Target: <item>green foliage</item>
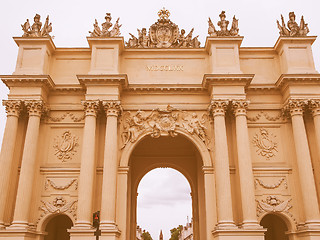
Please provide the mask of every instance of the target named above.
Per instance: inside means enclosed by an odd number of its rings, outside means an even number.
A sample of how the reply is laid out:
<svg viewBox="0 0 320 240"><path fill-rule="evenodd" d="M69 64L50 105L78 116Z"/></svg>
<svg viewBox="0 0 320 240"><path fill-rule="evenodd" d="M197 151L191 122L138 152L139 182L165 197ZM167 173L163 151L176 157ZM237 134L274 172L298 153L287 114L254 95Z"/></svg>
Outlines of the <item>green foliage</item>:
<svg viewBox="0 0 320 240"><path fill-rule="evenodd" d="M147 231L145 232L143 232L142 235L143 240L153 240L149 232Z"/></svg>
<svg viewBox="0 0 320 240"><path fill-rule="evenodd" d="M180 225L176 228L174 228L170 230L171 234L171 236L169 240L178 240L179 238L180 233L183 227L184 226Z"/></svg>

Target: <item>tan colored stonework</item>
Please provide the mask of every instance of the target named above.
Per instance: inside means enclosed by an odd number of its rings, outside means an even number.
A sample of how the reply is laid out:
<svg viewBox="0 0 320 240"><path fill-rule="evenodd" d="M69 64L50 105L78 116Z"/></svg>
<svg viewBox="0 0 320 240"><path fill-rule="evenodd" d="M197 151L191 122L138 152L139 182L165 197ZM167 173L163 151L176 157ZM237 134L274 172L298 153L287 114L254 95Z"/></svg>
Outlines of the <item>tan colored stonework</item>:
<svg viewBox="0 0 320 240"><path fill-rule="evenodd" d="M89 48L57 48L50 37L14 37L19 49L16 69L13 75L0 76L10 90L7 100L3 102L7 112L7 120L0 159L0 240L39 240L44 238L46 224L55 215L64 214L70 217L74 225L69 231L72 240L93 240L92 213L101 210L101 240L131 240L135 238L137 226L136 217L137 187L144 174L157 167L172 167L185 175L192 189L193 223L194 239L201 240L243 240L264 240L264 229L258 224L266 214L275 214L281 217L287 225L291 240L319 240L320 228L319 199L320 195L320 74L315 70L311 48L316 36L281 36L272 48L241 48L242 37L238 35L237 18L233 20L232 28L222 28L216 32L211 21L211 36L207 37L204 47L187 45L179 47L178 36L164 44L164 36L158 35L156 40L125 48L124 38L108 33L110 22L107 14L105 32L109 37L93 33L88 38ZM167 12L159 12L160 20L168 24ZM223 11L220 21L226 21Z"/></svg>

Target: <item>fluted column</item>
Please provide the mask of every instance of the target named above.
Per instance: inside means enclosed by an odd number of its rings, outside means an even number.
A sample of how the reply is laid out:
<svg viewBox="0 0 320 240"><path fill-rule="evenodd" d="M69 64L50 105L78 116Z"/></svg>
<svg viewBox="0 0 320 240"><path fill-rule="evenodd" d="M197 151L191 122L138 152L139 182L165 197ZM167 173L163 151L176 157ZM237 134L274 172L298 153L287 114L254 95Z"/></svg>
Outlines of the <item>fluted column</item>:
<svg viewBox="0 0 320 240"><path fill-rule="evenodd" d="M288 104L285 106L285 110L289 111L291 118L297 161L298 170L302 196L303 206L306 220L305 218L306 227L311 229L314 228L320 228L320 223L319 208L315 184L312 165L309 149L305 126L303 116L303 108L309 103L305 100L289 100Z"/></svg>
<svg viewBox="0 0 320 240"><path fill-rule="evenodd" d="M242 224L242 228L247 229L254 229L261 228L257 221L256 212L256 207L254 187L254 178L252 166L249 137L247 123L246 112L249 102L244 100L237 100L232 102L232 106L234 111L236 123L236 137L237 143L238 163L240 182L241 201L242 207L242 215L243 219Z"/></svg>
<svg viewBox="0 0 320 240"><path fill-rule="evenodd" d="M29 117L25 139L19 179L16 201L13 222L10 228L21 228L26 229L28 226L29 215L32 197L34 180L36 160L36 155L38 147L38 141L40 122L41 115L44 109L44 105L43 101L33 100L29 100L24 102L25 105L28 111Z"/></svg>
<svg viewBox="0 0 320 240"><path fill-rule="evenodd" d="M7 115L7 119L3 138L1 151L0 156L0 216L0 229L4 229L4 217L6 206L7 196L8 198L10 176L13 160L14 151L18 125L18 120L22 105L22 101L18 100L3 100L3 105L5 106Z"/></svg>
<svg viewBox="0 0 320 240"><path fill-rule="evenodd" d="M118 231L115 221L116 205L116 181L117 177L118 145L118 131L117 125L118 117L121 112L121 106L119 101L103 101L103 106L105 110L106 116L106 131L105 140L104 157L103 180L102 191L101 214L101 229L113 231Z"/></svg>
<svg viewBox="0 0 320 240"><path fill-rule="evenodd" d="M220 229L236 228L233 220L232 201L229 163L228 148L226 131L225 118L225 112L229 102L222 100L220 101L212 101L210 107L211 112L213 116L214 122L215 149L214 153L215 155L215 172L216 190L218 218L218 223L217 228Z"/></svg>
<svg viewBox="0 0 320 240"><path fill-rule="evenodd" d="M95 166L95 155L96 121L97 113L99 106L99 101L90 100L88 101L83 101L82 104L84 106L85 116L85 123L83 131L82 151L81 158L81 163L79 180L77 220L75 227L78 228L91 228L92 207L94 186Z"/></svg>

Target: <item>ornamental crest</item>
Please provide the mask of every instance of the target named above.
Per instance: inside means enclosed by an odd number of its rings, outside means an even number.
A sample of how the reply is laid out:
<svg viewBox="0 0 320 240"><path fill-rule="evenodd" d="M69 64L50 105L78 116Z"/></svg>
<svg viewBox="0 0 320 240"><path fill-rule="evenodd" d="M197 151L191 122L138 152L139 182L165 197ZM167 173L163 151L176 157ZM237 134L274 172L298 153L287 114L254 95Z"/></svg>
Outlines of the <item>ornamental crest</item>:
<svg viewBox="0 0 320 240"><path fill-rule="evenodd" d="M200 43L198 39L198 36L193 38L192 36L194 29L191 30L189 34L185 36L185 30L183 29L179 33L179 27L169 19L170 12L164 8L158 12L159 20L149 27L149 35L146 28L138 29L138 38L130 33L131 37L126 44L127 47L132 48L200 48Z"/></svg>
<svg viewBox="0 0 320 240"><path fill-rule="evenodd" d="M255 134L255 135L252 142L255 147L257 148L256 152L263 157L265 157L267 161L268 160L273 157L275 156L276 152L278 152L277 144L275 141L275 135L274 135L267 130L268 129L261 128L260 130L260 134Z"/></svg>
<svg viewBox="0 0 320 240"><path fill-rule="evenodd" d="M76 147L79 145L78 142L78 137L72 135L70 131L66 131L61 135L63 136L55 138L55 142L54 146L53 146L55 150L55 154L62 162L66 162L68 160L72 159L72 157L76 151Z"/></svg>
<svg viewBox="0 0 320 240"><path fill-rule="evenodd" d="M138 138L142 134L146 132L150 132L150 137L157 138L161 136L169 136L174 137L178 135L177 130L179 128L184 130L188 132L189 134L198 136L203 143L209 148L209 143L210 143L207 131L207 127L205 125L208 121L208 117L205 113L200 118L196 112L191 113L175 109L169 105L168 105L166 109L155 109L148 113L140 110L133 114L128 111L124 113L122 118L123 124L123 128L121 136L123 143L122 149L130 142L134 143Z"/></svg>

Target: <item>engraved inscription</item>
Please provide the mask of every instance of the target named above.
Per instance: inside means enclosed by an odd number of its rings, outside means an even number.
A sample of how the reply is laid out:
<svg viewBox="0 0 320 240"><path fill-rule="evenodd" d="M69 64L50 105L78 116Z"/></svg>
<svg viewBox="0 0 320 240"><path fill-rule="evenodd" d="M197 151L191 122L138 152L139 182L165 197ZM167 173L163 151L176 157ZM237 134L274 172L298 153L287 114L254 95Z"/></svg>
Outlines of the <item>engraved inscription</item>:
<svg viewBox="0 0 320 240"><path fill-rule="evenodd" d="M184 71L183 67L185 66L182 65L147 65L146 68L147 71Z"/></svg>

